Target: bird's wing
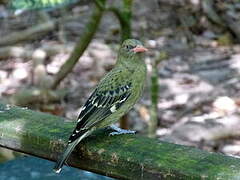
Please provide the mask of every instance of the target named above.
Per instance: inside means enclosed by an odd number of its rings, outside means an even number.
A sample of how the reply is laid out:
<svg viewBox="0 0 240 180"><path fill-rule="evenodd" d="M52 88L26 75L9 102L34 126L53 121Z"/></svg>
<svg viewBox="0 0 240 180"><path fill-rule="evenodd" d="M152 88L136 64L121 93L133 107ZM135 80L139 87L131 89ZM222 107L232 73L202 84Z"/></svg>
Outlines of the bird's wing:
<svg viewBox="0 0 240 180"><path fill-rule="evenodd" d="M131 94L132 86L132 85L130 81L125 81L126 79L118 86L111 86L112 78L116 77L117 79L117 76L111 77L113 76L107 76L98 86L89 98L83 107L78 118L77 125L75 129L69 139L69 143L70 143L77 139L83 133L87 131L87 130L103 120L116 111L125 103ZM110 81L107 86L105 86L106 82L107 82Z"/></svg>

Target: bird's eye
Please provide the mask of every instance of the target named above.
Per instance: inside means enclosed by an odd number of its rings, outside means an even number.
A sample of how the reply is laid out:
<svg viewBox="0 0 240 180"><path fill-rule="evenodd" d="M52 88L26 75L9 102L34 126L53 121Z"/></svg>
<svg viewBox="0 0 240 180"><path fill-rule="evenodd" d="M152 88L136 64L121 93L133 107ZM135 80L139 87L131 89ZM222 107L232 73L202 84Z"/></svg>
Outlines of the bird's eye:
<svg viewBox="0 0 240 180"><path fill-rule="evenodd" d="M130 50L130 49L134 48L130 45L126 45L126 47L125 45L126 49Z"/></svg>

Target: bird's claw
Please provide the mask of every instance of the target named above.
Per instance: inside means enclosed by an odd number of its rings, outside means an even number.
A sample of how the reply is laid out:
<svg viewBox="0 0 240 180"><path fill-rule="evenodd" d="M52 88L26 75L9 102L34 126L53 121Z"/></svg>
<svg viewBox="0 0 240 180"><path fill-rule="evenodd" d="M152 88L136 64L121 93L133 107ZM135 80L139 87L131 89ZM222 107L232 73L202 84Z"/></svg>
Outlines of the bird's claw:
<svg viewBox="0 0 240 180"><path fill-rule="evenodd" d="M135 134L136 132L137 131L127 130L126 131L120 132L112 132L108 135L111 136L124 134Z"/></svg>
<svg viewBox="0 0 240 180"><path fill-rule="evenodd" d="M119 128L115 126L111 126L109 127L115 131L116 132L113 132L109 133L109 136L119 135L124 134L134 134L137 132L132 130L127 130Z"/></svg>

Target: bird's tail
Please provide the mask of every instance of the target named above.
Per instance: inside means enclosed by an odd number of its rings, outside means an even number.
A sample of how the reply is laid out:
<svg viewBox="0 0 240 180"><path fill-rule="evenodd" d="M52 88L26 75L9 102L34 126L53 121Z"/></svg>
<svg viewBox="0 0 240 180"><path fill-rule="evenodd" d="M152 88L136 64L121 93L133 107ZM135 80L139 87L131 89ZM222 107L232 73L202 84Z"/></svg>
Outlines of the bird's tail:
<svg viewBox="0 0 240 180"><path fill-rule="evenodd" d="M60 173L61 170L63 165L64 165L64 163L69 157L71 153L79 142L87 136L88 136L89 132L88 130L87 132L83 134L77 139L71 143L69 144L68 145L65 151L64 152L57 161L53 169L55 173Z"/></svg>

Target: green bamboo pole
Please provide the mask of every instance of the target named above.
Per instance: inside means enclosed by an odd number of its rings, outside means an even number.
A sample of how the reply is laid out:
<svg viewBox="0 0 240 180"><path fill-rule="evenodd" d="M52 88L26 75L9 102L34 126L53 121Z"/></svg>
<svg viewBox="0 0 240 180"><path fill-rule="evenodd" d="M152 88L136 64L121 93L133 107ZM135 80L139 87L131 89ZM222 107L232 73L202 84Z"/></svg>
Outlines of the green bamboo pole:
<svg viewBox="0 0 240 180"><path fill-rule="evenodd" d="M68 165L94 172L119 179L184 179L188 180L209 179L227 180L240 179L240 160L236 158L216 153L211 153L194 148L180 145L173 144L137 135L130 135L108 136L109 131L100 130L84 140L71 155L69 160ZM76 124L60 117L33 111L18 107L12 107L8 105L0 104L0 146L28 154L55 161L66 145L67 139Z"/></svg>

